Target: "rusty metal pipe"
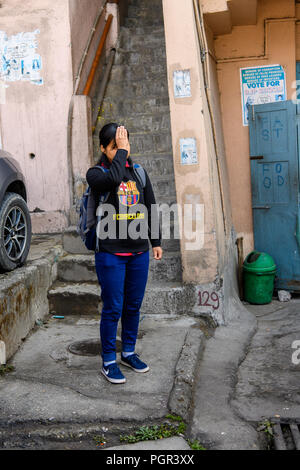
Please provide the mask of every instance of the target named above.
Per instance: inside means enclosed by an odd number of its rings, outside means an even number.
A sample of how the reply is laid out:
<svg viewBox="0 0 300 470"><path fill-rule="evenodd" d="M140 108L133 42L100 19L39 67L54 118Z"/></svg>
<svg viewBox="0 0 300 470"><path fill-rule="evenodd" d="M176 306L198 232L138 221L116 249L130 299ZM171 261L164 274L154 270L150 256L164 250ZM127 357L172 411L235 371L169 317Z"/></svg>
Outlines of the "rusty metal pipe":
<svg viewBox="0 0 300 470"><path fill-rule="evenodd" d="M73 94L76 95L78 92L79 87L81 78L82 71L87 57L90 49L91 44L93 39L99 22L105 10L105 9L107 2L104 2L99 12L91 30L90 33L84 52L82 56L78 71L75 79L75 83L74 90Z"/></svg>
<svg viewBox="0 0 300 470"><path fill-rule="evenodd" d="M86 85L83 92L83 95L88 96L90 92L96 72L102 53L105 43L106 39L108 35L113 18L113 14L110 14L107 19L104 30L101 37L95 57L88 77Z"/></svg>

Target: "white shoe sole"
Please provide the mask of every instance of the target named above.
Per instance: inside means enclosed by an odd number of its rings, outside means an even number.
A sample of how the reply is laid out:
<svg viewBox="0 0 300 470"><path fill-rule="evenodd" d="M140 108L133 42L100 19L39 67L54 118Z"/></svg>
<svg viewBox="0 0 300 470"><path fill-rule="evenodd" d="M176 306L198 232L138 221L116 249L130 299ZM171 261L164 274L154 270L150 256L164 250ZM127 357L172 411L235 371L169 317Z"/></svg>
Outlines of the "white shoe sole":
<svg viewBox="0 0 300 470"><path fill-rule="evenodd" d="M126 378L122 379L115 379L109 378L103 370L102 368L101 371L101 372L104 376L110 383L117 384L122 384L126 382Z"/></svg>
<svg viewBox="0 0 300 470"><path fill-rule="evenodd" d="M136 372L139 373L145 373L149 371L150 369L147 365L147 368L143 369L142 370L133 368L133 367L125 362L121 359L120 363L130 368Z"/></svg>

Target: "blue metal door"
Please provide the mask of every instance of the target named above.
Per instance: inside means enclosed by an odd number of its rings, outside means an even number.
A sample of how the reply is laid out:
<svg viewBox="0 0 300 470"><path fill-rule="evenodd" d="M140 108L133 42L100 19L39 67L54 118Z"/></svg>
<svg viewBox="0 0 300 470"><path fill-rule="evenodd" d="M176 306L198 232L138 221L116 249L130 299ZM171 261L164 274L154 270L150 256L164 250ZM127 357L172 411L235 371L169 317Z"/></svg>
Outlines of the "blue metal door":
<svg viewBox="0 0 300 470"><path fill-rule="evenodd" d="M299 173L297 139L298 130L297 107L292 101L284 101L274 103L251 106L249 120L251 171L252 199L255 249L269 254L274 258L277 268L276 287L293 291L300 291L299 211Z"/></svg>

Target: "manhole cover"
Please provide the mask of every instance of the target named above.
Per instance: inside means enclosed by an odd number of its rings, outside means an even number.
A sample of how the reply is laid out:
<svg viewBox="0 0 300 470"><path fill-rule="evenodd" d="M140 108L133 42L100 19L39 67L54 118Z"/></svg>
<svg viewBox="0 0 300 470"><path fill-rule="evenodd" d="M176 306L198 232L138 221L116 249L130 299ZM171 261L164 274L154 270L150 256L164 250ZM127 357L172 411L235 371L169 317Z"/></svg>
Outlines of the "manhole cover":
<svg viewBox="0 0 300 470"><path fill-rule="evenodd" d="M68 346L68 351L72 353L72 354L84 356L96 356L101 355L102 350L101 345L101 343L99 339L89 339L85 340L79 341L73 343ZM121 341L117 339L116 346L117 352L121 352Z"/></svg>
<svg viewBox="0 0 300 470"><path fill-rule="evenodd" d="M300 420L296 420L282 421L274 422L272 423L274 443L275 450L300 450Z"/></svg>

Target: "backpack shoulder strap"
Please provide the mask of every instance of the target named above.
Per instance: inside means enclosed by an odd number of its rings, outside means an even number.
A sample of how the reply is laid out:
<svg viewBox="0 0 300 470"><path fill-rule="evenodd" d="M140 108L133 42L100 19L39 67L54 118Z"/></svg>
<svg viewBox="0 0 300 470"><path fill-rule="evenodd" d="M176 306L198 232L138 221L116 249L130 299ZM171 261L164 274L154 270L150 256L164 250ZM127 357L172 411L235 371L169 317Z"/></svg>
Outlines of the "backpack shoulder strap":
<svg viewBox="0 0 300 470"><path fill-rule="evenodd" d="M108 198L110 193L108 192L104 192L106 193L101 193L99 198L99 202L102 203L106 202ZM99 169L105 173L109 172L109 169L103 167L99 165L95 165L94 167Z"/></svg>
<svg viewBox="0 0 300 470"><path fill-rule="evenodd" d="M143 189L146 185L146 176L145 171L142 166L138 164L134 164L133 168L136 175Z"/></svg>
<svg viewBox="0 0 300 470"><path fill-rule="evenodd" d="M95 165L94 168L98 168L102 170L103 172L107 172L110 170L106 168L104 168L104 167L99 165Z"/></svg>

